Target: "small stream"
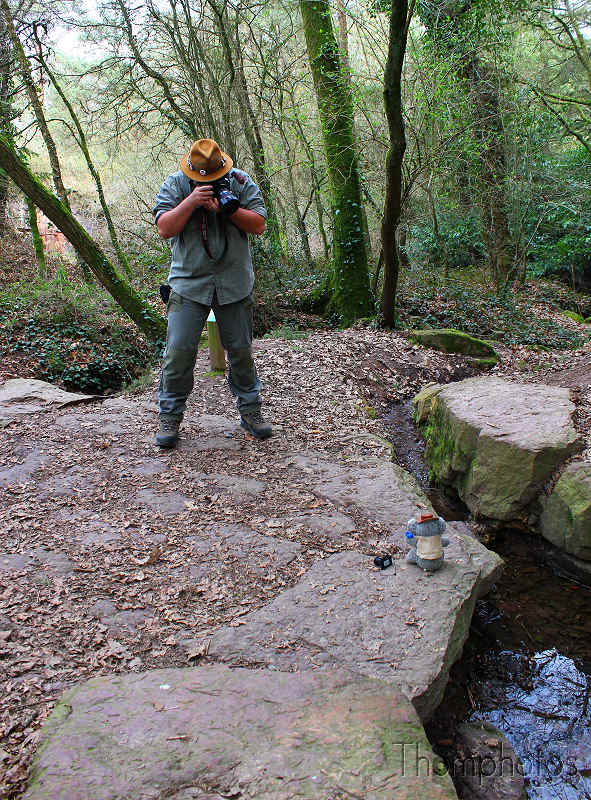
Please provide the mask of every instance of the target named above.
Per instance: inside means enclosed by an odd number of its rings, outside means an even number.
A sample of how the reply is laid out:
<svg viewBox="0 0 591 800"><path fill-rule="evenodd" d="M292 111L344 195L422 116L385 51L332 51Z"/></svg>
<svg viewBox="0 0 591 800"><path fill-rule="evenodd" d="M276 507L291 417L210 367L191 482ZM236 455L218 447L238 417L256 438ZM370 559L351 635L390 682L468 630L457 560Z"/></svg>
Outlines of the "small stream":
<svg viewBox="0 0 591 800"><path fill-rule="evenodd" d="M548 565L549 546L537 537L508 528L493 536L486 544L505 559L505 573L487 597L478 602L462 657L453 667L443 701L426 729L433 747L443 757L450 768L457 756L457 728L461 723L486 720L504 734L521 760L528 800L591 800L591 591L574 580L555 573ZM438 513L447 520L466 519L466 509L439 489L428 485L428 471L423 459L423 446L411 420L409 405L399 405L384 419L392 432L395 459L418 479Z"/></svg>

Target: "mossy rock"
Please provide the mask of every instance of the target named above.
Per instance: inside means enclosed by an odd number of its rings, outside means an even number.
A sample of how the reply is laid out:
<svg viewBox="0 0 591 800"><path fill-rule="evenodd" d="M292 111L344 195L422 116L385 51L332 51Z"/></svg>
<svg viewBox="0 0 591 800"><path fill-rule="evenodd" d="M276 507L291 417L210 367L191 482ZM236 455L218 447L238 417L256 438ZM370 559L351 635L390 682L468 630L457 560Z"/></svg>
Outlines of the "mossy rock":
<svg viewBox="0 0 591 800"><path fill-rule="evenodd" d="M429 417L434 399L443 388L443 384L431 383L423 387L419 392L412 400L413 414L414 422L418 425L422 425Z"/></svg>
<svg viewBox="0 0 591 800"><path fill-rule="evenodd" d="M498 357L495 355L494 357L490 357L476 358L471 357L470 360L473 366L482 369L489 369L495 366L498 362Z"/></svg>
<svg viewBox="0 0 591 800"><path fill-rule="evenodd" d="M582 315L578 313L573 311L568 310L562 312L563 315L568 317L572 320L580 324L584 324L586 320Z"/></svg>
<svg viewBox="0 0 591 800"><path fill-rule="evenodd" d="M573 426L571 418L574 408L567 389L539 384L519 384L494 376L480 376L445 385L435 397L424 434L426 439L425 459L435 480L455 488L474 516L504 521L520 519L530 505L539 495L540 487L565 460L583 447L582 439Z"/></svg>
<svg viewBox="0 0 591 800"><path fill-rule="evenodd" d="M585 561L591 561L591 463L576 461L567 466L548 497L543 500L544 509L540 520L541 532L545 538L561 549Z"/></svg>
<svg viewBox="0 0 591 800"><path fill-rule="evenodd" d="M424 329L413 331L410 340L424 346L448 353L454 353L481 358L496 358L497 354L493 347L488 343L456 329Z"/></svg>

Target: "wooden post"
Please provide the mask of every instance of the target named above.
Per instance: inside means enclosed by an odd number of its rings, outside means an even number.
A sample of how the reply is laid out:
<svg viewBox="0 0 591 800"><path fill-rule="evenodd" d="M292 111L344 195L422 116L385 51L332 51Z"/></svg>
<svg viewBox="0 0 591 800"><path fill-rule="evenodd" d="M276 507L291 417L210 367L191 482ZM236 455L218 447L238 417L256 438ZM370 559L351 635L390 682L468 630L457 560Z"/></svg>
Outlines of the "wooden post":
<svg viewBox="0 0 591 800"><path fill-rule="evenodd" d="M213 310L210 311L207 321L208 342L210 357L210 364L212 371L225 371L226 366L224 349L222 345L217 324Z"/></svg>

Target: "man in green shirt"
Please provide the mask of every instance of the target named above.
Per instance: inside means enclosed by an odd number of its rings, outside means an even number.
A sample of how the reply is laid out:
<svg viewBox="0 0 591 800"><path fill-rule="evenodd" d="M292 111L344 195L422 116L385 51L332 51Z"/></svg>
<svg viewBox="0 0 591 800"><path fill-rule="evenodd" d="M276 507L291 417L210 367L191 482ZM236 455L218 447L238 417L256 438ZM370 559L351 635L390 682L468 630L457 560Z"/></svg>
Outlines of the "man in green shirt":
<svg viewBox="0 0 591 800"><path fill-rule="evenodd" d="M179 427L194 381L193 372L201 333L209 312L213 308L219 328L221 341L228 355L228 384L237 401L242 427L261 440L272 435L272 427L262 419L260 385L252 355L252 293L254 276L247 234L261 235L265 229L266 211L260 190L247 174L233 168L232 159L210 138L194 142L189 153L181 161L180 170L167 178L158 193L153 213L160 237L171 240L172 260L168 282L172 290L168 304L168 326L159 391L160 430L155 439L160 447L174 447L178 441ZM240 203L233 213L223 213L212 184L227 176L229 189Z"/></svg>

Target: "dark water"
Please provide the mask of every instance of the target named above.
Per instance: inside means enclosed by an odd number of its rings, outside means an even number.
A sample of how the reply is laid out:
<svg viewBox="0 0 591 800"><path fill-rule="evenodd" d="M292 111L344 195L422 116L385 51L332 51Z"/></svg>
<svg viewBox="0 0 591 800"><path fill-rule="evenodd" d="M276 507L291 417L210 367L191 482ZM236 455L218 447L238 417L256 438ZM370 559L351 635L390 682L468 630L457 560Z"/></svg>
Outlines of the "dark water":
<svg viewBox="0 0 591 800"><path fill-rule="evenodd" d="M444 758L451 761L455 754L455 728L460 723L482 719L491 723L506 735L523 764L527 795L530 800L577 800L591 797L591 590L556 575L537 561L538 555L532 537L518 532L505 531L497 540L495 547L506 562L504 575L491 594L477 605L470 636L461 659L454 667L445 697L428 729L431 742Z"/></svg>
<svg viewBox="0 0 591 800"><path fill-rule="evenodd" d="M504 574L488 597L478 603L462 658L454 665L443 701L427 728L427 733L434 748L451 766L456 756L456 730L459 723L486 720L504 733L522 762L528 800L591 800L591 590L554 572L548 564L550 548L537 537L517 531L506 530L497 533L487 545L505 559ZM408 405L394 408L385 421L390 427L396 461L418 479L439 514L448 520L465 518L466 510L437 487L429 486L422 445L411 421Z"/></svg>

